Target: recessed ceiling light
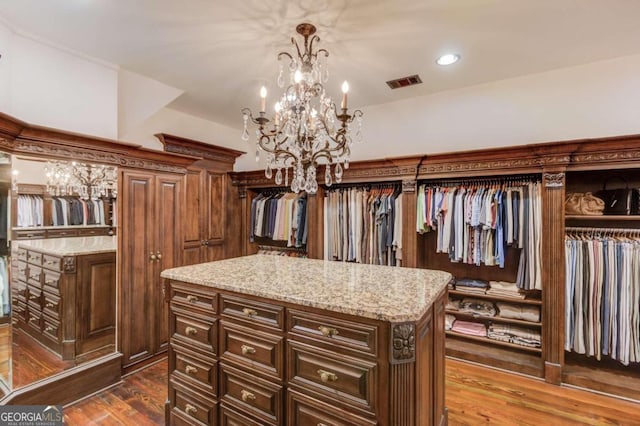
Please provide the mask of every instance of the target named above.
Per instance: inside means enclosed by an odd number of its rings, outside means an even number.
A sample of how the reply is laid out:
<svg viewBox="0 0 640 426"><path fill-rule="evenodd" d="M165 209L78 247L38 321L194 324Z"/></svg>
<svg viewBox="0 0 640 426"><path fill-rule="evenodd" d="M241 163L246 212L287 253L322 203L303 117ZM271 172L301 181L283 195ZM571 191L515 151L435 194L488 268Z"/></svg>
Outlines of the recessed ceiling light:
<svg viewBox="0 0 640 426"><path fill-rule="evenodd" d="M437 64L445 66L450 65L457 62L460 58L460 54L445 54L441 56L436 60Z"/></svg>

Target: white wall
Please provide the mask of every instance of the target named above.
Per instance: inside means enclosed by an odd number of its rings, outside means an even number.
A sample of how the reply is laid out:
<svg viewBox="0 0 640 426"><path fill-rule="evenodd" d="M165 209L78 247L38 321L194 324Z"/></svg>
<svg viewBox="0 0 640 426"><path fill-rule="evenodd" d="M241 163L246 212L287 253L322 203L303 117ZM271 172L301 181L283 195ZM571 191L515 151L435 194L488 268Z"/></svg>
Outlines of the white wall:
<svg viewBox="0 0 640 426"><path fill-rule="evenodd" d="M169 108L164 108L148 119L134 130L122 135L120 139L126 142L138 144L153 149L162 150L162 145L158 139L153 136L157 133L166 133L237 150L245 152L249 150L248 144L241 140L241 131L207 120L197 117ZM246 154L236 164L236 169L243 170L250 170L256 168L254 159L252 164L247 165Z"/></svg>
<svg viewBox="0 0 640 426"><path fill-rule="evenodd" d="M11 63L12 55L11 51L12 41L12 31L0 20L0 55L2 55L0 59L0 111L6 112L8 113L11 109L10 93L11 75Z"/></svg>
<svg viewBox="0 0 640 426"><path fill-rule="evenodd" d="M438 153L481 148L518 145L531 143L640 133L640 54L585 65L495 82L382 105L363 108L364 114L363 128L364 142L354 146L351 159L358 160L427 153Z"/></svg>
<svg viewBox="0 0 640 426"><path fill-rule="evenodd" d="M10 93L11 103L10 114L29 123L108 138L117 138L117 68L44 43L22 35L14 34L11 47L12 55L11 89Z"/></svg>

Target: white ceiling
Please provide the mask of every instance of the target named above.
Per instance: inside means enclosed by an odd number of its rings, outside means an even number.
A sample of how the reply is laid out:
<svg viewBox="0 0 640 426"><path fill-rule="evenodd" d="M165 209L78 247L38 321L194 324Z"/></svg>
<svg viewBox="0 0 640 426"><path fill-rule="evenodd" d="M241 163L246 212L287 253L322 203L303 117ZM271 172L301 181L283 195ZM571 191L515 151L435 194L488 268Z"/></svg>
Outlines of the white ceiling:
<svg viewBox="0 0 640 426"><path fill-rule="evenodd" d="M272 94L279 93L275 82L278 71L277 52L290 49L290 39L299 23L310 22L317 26L322 46L328 50L330 73L328 88L336 100L342 80L350 81L350 107L374 105L461 87L632 54L640 52L640 0L224 0L0 0L0 16L21 30L155 79L186 91L169 106L181 111L237 128L241 127L241 107L259 107L258 90L264 83ZM384 81L418 73L424 84L391 91ZM446 69L435 64L437 55L452 51L463 55L460 62Z"/></svg>

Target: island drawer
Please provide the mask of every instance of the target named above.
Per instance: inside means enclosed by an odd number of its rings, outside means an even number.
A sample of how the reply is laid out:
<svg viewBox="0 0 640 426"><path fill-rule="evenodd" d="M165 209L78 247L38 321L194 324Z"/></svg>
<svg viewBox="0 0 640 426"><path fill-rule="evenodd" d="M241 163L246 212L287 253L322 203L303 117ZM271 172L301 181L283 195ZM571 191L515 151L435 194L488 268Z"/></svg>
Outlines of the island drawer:
<svg viewBox="0 0 640 426"><path fill-rule="evenodd" d="M27 279L27 274L28 268L27 264L21 261L19 261L17 267L17 276L18 280L19 280L26 283Z"/></svg>
<svg viewBox="0 0 640 426"><path fill-rule="evenodd" d="M214 426L218 424L218 415L217 402L194 392L177 380L171 378L169 382L169 398L172 402L171 415L171 425L191 425Z"/></svg>
<svg viewBox="0 0 640 426"><path fill-rule="evenodd" d="M226 404L222 403L220 406L220 426L263 426L264 424L253 419L244 414L239 413Z"/></svg>
<svg viewBox="0 0 640 426"><path fill-rule="evenodd" d="M43 264L42 262L43 267L49 269L49 270L60 271L62 267L62 261L61 257L44 254L43 257Z"/></svg>
<svg viewBox="0 0 640 426"><path fill-rule="evenodd" d="M44 269L44 285L47 290L57 293L59 293L60 281L60 273L51 271Z"/></svg>
<svg viewBox="0 0 640 426"><path fill-rule="evenodd" d="M27 303L27 285L22 282L18 281L12 284L14 284L14 285L12 289L12 298L15 300L25 304Z"/></svg>
<svg viewBox="0 0 640 426"><path fill-rule="evenodd" d="M175 361L174 365L174 369L171 373L182 381L213 398L217 396L218 392L218 372L217 362L213 360L206 360L196 355L187 349L172 343L173 356Z"/></svg>
<svg viewBox="0 0 640 426"><path fill-rule="evenodd" d="M248 369L268 374L281 380L283 379L284 347L284 337L269 333L257 331L223 320L220 323L220 355L221 359L237 363L242 364Z"/></svg>
<svg viewBox="0 0 640 426"><path fill-rule="evenodd" d="M369 361L338 354L289 340L287 344L288 355L287 378L290 383L319 392L331 398L335 398L373 413L373 408L376 401L376 363Z"/></svg>
<svg viewBox="0 0 640 426"><path fill-rule="evenodd" d="M27 290L27 298L28 304L32 307L36 309L41 310L42 290L38 287L32 285L28 285Z"/></svg>
<svg viewBox="0 0 640 426"><path fill-rule="evenodd" d="M225 364L221 364L221 380L220 384L221 388L221 401L233 406L241 412L247 413L261 420L263 424L277 425L282 424L283 412L283 387L268 381L262 379Z"/></svg>
<svg viewBox="0 0 640 426"><path fill-rule="evenodd" d="M374 325L350 321L322 315L290 309L287 312L287 328L290 333L318 340L339 348L347 348L377 356L378 328Z"/></svg>
<svg viewBox="0 0 640 426"><path fill-rule="evenodd" d="M195 308L214 314L217 312L217 294L213 291L207 291L202 287L198 287L179 282L171 281L171 290L172 294L171 298L171 302L177 304L186 306L190 309Z"/></svg>
<svg viewBox="0 0 640 426"><path fill-rule="evenodd" d="M266 326L280 330L284 330L284 308L280 306L259 302L252 300L224 294L221 297L221 311L222 315L227 317L241 320L248 323Z"/></svg>
<svg viewBox="0 0 640 426"><path fill-rule="evenodd" d="M29 250L27 257L28 264L40 266L42 262L42 253Z"/></svg>
<svg viewBox="0 0 640 426"><path fill-rule="evenodd" d="M342 410L337 410L335 406L324 403L315 399L306 397L302 394L288 388L287 393L287 426L310 425L355 426L373 426L378 425L376 421L362 417L356 415Z"/></svg>
<svg viewBox="0 0 640 426"><path fill-rule="evenodd" d="M32 284L37 285L41 285L42 269L42 268L33 265L29 265L27 272L27 281Z"/></svg>
<svg viewBox="0 0 640 426"><path fill-rule="evenodd" d="M62 311L62 305L60 297L50 294L46 292L43 292L43 311L47 314L52 318L58 321L61 317Z"/></svg>
<svg viewBox="0 0 640 426"><path fill-rule="evenodd" d="M13 312L17 317L23 321L27 321L27 308L25 303L23 302L17 301L15 305L13 307Z"/></svg>
<svg viewBox="0 0 640 426"><path fill-rule="evenodd" d="M172 338L183 343L188 347L202 351L206 353L215 355L217 352L217 320L213 319L206 320L202 318L192 315L187 311L182 310L172 305L172 314L169 319L173 322L170 325L173 332Z"/></svg>
<svg viewBox="0 0 640 426"><path fill-rule="evenodd" d="M59 343L61 339L61 329L60 322L51 318L46 315L42 315L43 323L43 335L57 343Z"/></svg>
<svg viewBox="0 0 640 426"><path fill-rule="evenodd" d="M19 247L17 250L17 258L19 261L23 261L26 262L28 258L27 250L28 249Z"/></svg>
<svg viewBox="0 0 640 426"><path fill-rule="evenodd" d="M31 309L29 306L28 311L28 326L40 332L41 330L41 312L36 309Z"/></svg>

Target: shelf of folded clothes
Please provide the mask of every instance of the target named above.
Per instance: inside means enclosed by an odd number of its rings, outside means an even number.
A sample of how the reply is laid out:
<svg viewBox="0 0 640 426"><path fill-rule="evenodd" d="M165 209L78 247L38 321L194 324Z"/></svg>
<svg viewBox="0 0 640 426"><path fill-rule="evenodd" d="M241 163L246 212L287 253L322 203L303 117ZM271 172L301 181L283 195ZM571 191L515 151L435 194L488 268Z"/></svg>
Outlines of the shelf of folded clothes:
<svg viewBox="0 0 640 426"><path fill-rule="evenodd" d="M470 340L477 342L487 343L521 350L538 354L542 352L540 347L536 347L526 346L520 344L510 343L511 342L497 340L486 337L476 336L462 333L451 330L445 332L447 336L460 338Z"/></svg>

